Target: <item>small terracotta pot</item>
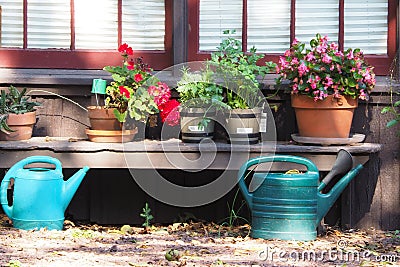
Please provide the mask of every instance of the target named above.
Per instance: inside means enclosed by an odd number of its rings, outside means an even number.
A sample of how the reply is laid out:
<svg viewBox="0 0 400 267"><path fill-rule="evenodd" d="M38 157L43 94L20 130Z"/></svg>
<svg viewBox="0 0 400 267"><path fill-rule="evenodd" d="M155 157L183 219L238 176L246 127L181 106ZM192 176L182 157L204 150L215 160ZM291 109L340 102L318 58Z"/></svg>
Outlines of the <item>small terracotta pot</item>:
<svg viewBox="0 0 400 267"><path fill-rule="evenodd" d="M90 122L91 128L93 130L122 130L122 126L123 124L118 121L114 114L114 112L115 108L105 108L101 106L89 106L88 109L88 114Z"/></svg>
<svg viewBox="0 0 400 267"><path fill-rule="evenodd" d="M30 112L22 114L9 114L7 119L7 123L10 128L15 131L8 134L0 132L0 140L7 141L13 141L26 140L31 138L32 136L33 127L36 121L36 111L32 111L34 112Z"/></svg>
<svg viewBox="0 0 400 267"><path fill-rule="evenodd" d="M313 98L303 95L291 95L291 105L295 110L296 118L300 136L305 137L339 138L347 138L349 137L354 111L358 104L358 101L348 96L342 96L339 98L335 98L330 94L326 99L322 100L314 101Z"/></svg>

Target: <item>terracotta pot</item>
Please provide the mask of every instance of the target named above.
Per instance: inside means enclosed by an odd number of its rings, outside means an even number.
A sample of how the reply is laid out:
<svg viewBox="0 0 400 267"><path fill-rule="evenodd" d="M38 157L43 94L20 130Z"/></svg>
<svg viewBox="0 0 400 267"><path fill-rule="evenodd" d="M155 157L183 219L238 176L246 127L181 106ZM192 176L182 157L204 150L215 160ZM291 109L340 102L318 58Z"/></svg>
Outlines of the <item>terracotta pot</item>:
<svg viewBox="0 0 400 267"><path fill-rule="evenodd" d="M99 106L89 106L88 109L88 114L90 122L91 128L93 130L122 130L122 128L123 124L119 122L116 118L114 114L114 109L116 108L106 108Z"/></svg>
<svg viewBox="0 0 400 267"><path fill-rule="evenodd" d="M105 143L120 143L131 142L135 136L137 132L137 127L133 130L98 130L86 129L86 133L90 141L94 142Z"/></svg>
<svg viewBox="0 0 400 267"><path fill-rule="evenodd" d="M260 135L259 130L259 122L261 114L261 108L254 108L252 109L236 109L230 110L230 112L226 114L226 128L228 135L228 143L247 144L258 144Z"/></svg>
<svg viewBox="0 0 400 267"><path fill-rule="evenodd" d="M0 140L11 141L26 140L31 138L32 137L32 133L33 127L36 121L36 111L32 111L34 112L30 112L22 114L9 114L7 119L7 123L10 128L15 131L8 134L1 132L0 133Z"/></svg>
<svg viewBox="0 0 400 267"><path fill-rule="evenodd" d="M354 111L358 104L358 101L348 96L343 96L340 98L335 98L331 95L325 99L316 101L309 97L304 95L291 95L291 105L295 110L296 118L300 136L307 137L338 138L347 138L349 137Z"/></svg>

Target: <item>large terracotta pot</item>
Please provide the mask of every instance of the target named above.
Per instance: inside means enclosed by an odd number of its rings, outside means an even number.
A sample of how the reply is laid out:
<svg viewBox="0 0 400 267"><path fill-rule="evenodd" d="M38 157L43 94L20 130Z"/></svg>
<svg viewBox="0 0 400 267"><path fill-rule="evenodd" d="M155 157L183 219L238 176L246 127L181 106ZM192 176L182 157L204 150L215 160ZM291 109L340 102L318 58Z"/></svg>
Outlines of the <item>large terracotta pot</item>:
<svg viewBox="0 0 400 267"><path fill-rule="evenodd" d="M116 118L114 114L114 108L105 108L101 106L89 106L87 109L91 127L92 130L122 130L122 126L123 124L119 122Z"/></svg>
<svg viewBox="0 0 400 267"><path fill-rule="evenodd" d="M11 132L8 134L0 132L0 140L7 141L13 141L26 140L31 138L32 136L33 127L36 121L36 111L26 113L22 114L9 114L7 120L7 125L15 132Z"/></svg>
<svg viewBox="0 0 400 267"><path fill-rule="evenodd" d="M339 98L335 98L331 95L323 100L314 101L312 98L304 95L291 95L291 105L295 110L296 118L300 136L305 137L339 138L347 138L349 137L354 111L358 104L358 101L348 96L343 96Z"/></svg>

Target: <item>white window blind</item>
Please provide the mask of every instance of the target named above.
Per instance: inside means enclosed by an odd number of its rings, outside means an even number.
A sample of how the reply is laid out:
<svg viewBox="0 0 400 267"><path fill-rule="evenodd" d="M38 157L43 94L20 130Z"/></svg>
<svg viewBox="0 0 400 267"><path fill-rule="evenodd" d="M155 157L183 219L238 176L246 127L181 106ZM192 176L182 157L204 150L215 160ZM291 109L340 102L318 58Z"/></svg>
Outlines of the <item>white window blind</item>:
<svg viewBox="0 0 400 267"><path fill-rule="evenodd" d="M113 0L75 0L75 40L76 44L75 45L77 49L116 49L118 41L118 8L117 1Z"/></svg>
<svg viewBox="0 0 400 267"><path fill-rule="evenodd" d="M267 1L263 0L250 0L248 3L248 49L254 46L256 47L258 52L275 53L282 53L290 46L290 14L291 0L271 0Z"/></svg>
<svg viewBox="0 0 400 267"><path fill-rule="evenodd" d="M1 22L1 47L23 47L23 0L0 0L0 5L2 9Z"/></svg>
<svg viewBox="0 0 400 267"><path fill-rule="evenodd" d="M27 26L28 48L70 48L70 2L63 0L48 0L44 1L40 0L28 0L28 17Z"/></svg>
<svg viewBox="0 0 400 267"><path fill-rule="evenodd" d="M327 35L330 41L338 42L339 24L339 0L327 0L323 1L317 0L297 0L296 3L295 16L296 20L295 33L297 39L308 44L311 39L314 38L317 33L319 33L323 36Z"/></svg>
<svg viewBox="0 0 400 267"><path fill-rule="evenodd" d="M164 0L140 0L138 1L124 0L122 8L122 40L130 45L136 50L164 50L165 28L165 5Z"/></svg>
<svg viewBox="0 0 400 267"><path fill-rule="evenodd" d="M388 13L388 0L345 0L344 37L344 43L345 49L350 48L361 48L365 54L387 54L387 28L388 21L387 17Z"/></svg>
<svg viewBox="0 0 400 267"><path fill-rule="evenodd" d="M217 46L219 45L224 37L223 32L225 30L236 30L236 34L234 37L241 39L242 29L242 24L243 0L201 0L200 3L199 35L199 50L204 51L215 51Z"/></svg>

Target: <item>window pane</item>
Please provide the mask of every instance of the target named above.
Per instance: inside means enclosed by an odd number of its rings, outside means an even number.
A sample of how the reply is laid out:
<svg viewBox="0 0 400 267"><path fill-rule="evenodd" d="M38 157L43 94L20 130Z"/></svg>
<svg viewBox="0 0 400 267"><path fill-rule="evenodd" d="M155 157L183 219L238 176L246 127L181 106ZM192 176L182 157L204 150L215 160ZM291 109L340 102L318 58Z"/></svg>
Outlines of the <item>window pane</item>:
<svg viewBox="0 0 400 267"><path fill-rule="evenodd" d="M164 50L165 28L165 5L164 0L142 0L136 1L124 0L122 10L122 36L123 41L129 44L136 50Z"/></svg>
<svg viewBox="0 0 400 267"><path fill-rule="evenodd" d="M1 20L1 27L0 31L1 35L1 42L0 47L23 47L23 0L0 0L0 5L2 9Z"/></svg>
<svg viewBox="0 0 400 267"><path fill-rule="evenodd" d="M44 1L40 0L28 0L28 25L27 29L28 33L28 48L70 48L70 2L63 0L48 0Z"/></svg>
<svg viewBox="0 0 400 267"><path fill-rule="evenodd" d="M338 42L339 22L339 0L327 0L323 1L315 0L298 0L296 3L296 21L295 34L297 39L308 44L311 39L315 37L318 32L323 36L327 35L330 41Z"/></svg>
<svg viewBox="0 0 400 267"><path fill-rule="evenodd" d="M116 49L118 45L118 6L116 0L75 0L75 20L76 30L75 45L77 49Z"/></svg>
<svg viewBox="0 0 400 267"><path fill-rule="evenodd" d="M268 1L262 0L252 0L248 2L248 48L255 46L258 52L278 53L282 53L290 46L290 12L291 0L272 0Z"/></svg>
<svg viewBox="0 0 400 267"><path fill-rule="evenodd" d="M345 14L344 43L345 49L350 48L361 48L365 54L387 54L387 48L388 18L387 20L388 12L388 0L345 0Z"/></svg>
<svg viewBox="0 0 400 267"><path fill-rule="evenodd" d="M220 42L224 38L223 33L224 30L236 30L236 34L235 37L241 38L242 28L242 17L243 5L242 0L200 0L200 11L199 34L199 50L204 51L215 51L217 46L219 46Z"/></svg>

